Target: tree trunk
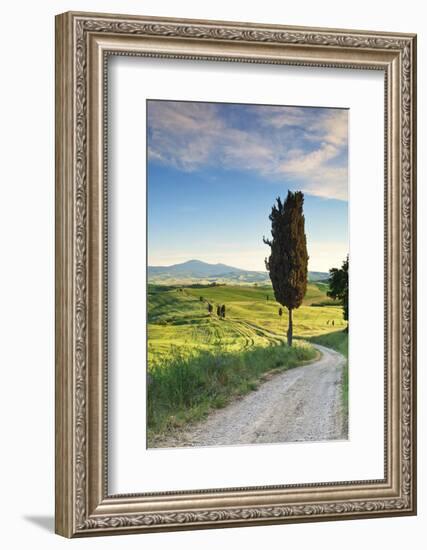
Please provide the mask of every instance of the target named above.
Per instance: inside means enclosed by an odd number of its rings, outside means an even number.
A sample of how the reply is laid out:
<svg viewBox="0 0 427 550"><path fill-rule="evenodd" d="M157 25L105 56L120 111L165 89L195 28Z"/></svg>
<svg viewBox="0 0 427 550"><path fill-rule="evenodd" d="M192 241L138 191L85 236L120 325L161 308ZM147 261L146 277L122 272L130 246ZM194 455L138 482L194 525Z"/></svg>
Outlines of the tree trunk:
<svg viewBox="0 0 427 550"><path fill-rule="evenodd" d="M287 340L288 346L292 346L293 329L292 310L293 309L288 309L289 313L289 321L287 335Z"/></svg>

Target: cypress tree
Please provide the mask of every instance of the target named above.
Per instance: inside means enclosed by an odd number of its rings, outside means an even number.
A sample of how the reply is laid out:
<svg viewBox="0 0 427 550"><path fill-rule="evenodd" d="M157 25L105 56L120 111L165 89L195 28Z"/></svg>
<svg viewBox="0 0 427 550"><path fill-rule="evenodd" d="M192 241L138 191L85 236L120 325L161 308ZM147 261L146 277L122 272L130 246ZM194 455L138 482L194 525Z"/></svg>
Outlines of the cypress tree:
<svg viewBox="0 0 427 550"><path fill-rule="evenodd" d="M225 318L225 305L222 305L221 308L221 317L224 318Z"/></svg>
<svg viewBox="0 0 427 550"><path fill-rule="evenodd" d="M264 237L264 241L271 249L271 254L265 261L266 268L269 273L273 288L276 301L289 310L289 321L287 335L288 346L292 346L293 328L292 312L301 305L306 292L307 284L307 273L308 257L305 230L305 219L303 213L304 196L302 192L289 192L284 203L278 197L269 217L271 224L271 240Z"/></svg>

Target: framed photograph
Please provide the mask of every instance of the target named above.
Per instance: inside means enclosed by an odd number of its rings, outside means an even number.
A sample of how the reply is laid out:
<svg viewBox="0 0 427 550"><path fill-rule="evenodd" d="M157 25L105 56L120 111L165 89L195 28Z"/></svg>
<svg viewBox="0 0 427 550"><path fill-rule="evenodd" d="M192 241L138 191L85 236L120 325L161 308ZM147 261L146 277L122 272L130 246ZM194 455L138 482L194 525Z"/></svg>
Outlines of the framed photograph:
<svg viewBox="0 0 427 550"><path fill-rule="evenodd" d="M416 36L411 34L325 29L68 12L56 17L56 533L68 537L406 515L416 514L416 194Z"/></svg>

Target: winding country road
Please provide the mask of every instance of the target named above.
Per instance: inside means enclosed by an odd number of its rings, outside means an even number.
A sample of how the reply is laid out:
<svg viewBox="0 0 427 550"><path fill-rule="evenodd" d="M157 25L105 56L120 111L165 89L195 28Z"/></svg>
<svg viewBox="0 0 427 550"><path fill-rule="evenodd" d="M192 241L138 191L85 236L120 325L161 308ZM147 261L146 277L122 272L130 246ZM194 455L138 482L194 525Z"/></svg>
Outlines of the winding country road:
<svg viewBox="0 0 427 550"><path fill-rule="evenodd" d="M315 345L321 354L321 358L313 363L295 368L273 376L256 390L233 402L224 408L213 412L208 418L164 440L156 446L167 447L183 447L231 445L263 443L334 440L347 438L345 422L342 410L342 375L345 358L337 352L323 346Z"/></svg>

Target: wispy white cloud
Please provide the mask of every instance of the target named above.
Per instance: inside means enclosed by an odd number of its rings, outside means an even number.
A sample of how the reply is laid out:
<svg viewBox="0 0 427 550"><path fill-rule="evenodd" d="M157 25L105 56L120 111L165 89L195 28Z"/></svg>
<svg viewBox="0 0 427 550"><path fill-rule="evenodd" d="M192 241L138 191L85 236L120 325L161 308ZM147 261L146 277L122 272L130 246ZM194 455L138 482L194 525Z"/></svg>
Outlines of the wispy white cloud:
<svg viewBox="0 0 427 550"><path fill-rule="evenodd" d="M347 200L348 194L348 173L347 164L341 165L335 162L341 153L341 148L337 145L331 143L323 142L318 149L305 153L303 151L291 152L288 159L280 167L280 172L295 178L304 182L304 190L308 193L319 196L330 197L343 200Z"/></svg>
<svg viewBox="0 0 427 550"><path fill-rule="evenodd" d="M274 181L285 179L309 194L343 200L347 200L347 163L346 154L348 138L347 111L336 109L231 105L200 103L150 101L148 105L148 120L149 128L148 151L150 160L186 171L200 170L212 166L252 172Z"/></svg>

